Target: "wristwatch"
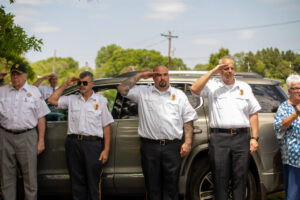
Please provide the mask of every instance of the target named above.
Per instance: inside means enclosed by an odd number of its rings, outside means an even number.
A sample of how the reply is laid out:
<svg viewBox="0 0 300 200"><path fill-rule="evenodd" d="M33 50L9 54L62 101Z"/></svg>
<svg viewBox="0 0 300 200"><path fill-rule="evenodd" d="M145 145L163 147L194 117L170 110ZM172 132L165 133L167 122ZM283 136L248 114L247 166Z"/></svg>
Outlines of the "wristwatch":
<svg viewBox="0 0 300 200"><path fill-rule="evenodd" d="M258 143L259 137L251 137L251 139L255 139Z"/></svg>

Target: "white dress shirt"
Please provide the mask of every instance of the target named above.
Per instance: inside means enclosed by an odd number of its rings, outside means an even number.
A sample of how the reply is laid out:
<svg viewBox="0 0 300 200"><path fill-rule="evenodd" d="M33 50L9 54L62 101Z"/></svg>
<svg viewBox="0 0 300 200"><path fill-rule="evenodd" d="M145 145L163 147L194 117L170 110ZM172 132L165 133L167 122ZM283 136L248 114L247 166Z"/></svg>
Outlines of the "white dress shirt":
<svg viewBox="0 0 300 200"><path fill-rule="evenodd" d="M17 90L11 85L7 85L0 87L0 122L1 126L7 129L20 130L24 130L33 128L37 126L38 119L43 117L50 112L50 111L44 100L41 95L37 87L30 85L26 82L23 87Z"/></svg>
<svg viewBox="0 0 300 200"><path fill-rule="evenodd" d="M41 93L43 98L46 99L50 97L53 92L57 89L59 88L57 86L54 88L50 86L46 85L42 85L44 86L40 86L38 87Z"/></svg>
<svg viewBox="0 0 300 200"><path fill-rule="evenodd" d="M151 139L167 139L171 140L176 139L181 139L183 134L183 127L184 123L198 119L196 112L192 107L189 102L186 95L180 90L170 86L167 91L161 92L153 86L134 86L129 92L126 97L138 103L139 121L138 133L141 137Z"/></svg>
<svg viewBox="0 0 300 200"><path fill-rule="evenodd" d="M81 94L75 95L63 96L59 98L58 104L58 108L63 109L68 109L68 134L77 134L89 136L97 136L103 138L103 128L114 121L110 112L107 107L107 102L106 98L99 94L93 94L86 102L84 98Z"/></svg>
<svg viewBox="0 0 300 200"><path fill-rule="evenodd" d="M253 114L259 111L261 108L252 91L251 87L247 83L236 80L234 84L230 85L226 85L222 80L218 79L210 79L203 89L199 95L208 98L210 127L213 128L237 128L250 127L249 115Z"/></svg>

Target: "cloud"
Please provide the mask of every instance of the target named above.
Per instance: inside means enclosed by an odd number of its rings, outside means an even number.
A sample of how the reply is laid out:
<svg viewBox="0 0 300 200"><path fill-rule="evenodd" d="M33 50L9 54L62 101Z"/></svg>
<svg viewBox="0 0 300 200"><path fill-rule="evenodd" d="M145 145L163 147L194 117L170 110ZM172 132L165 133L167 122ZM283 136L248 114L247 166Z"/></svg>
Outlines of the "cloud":
<svg viewBox="0 0 300 200"><path fill-rule="evenodd" d="M296 0L259 0L259 1L267 3L273 3L271 4L276 3L286 3L291 2Z"/></svg>
<svg viewBox="0 0 300 200"><path fill-rule="evenodd" d="M43 33L56 32L60 30L58 27L47 25L49 24L36 24L31 30L32 32L37 33Z"/></svg>
<svg viewBox="0 0 300 200"><path fill-rule="evenodd" d="M166 1L162 1L164 2L159 2L151 4L150 6L151 12L146 16L151 19L152 19L171 20L175 18L176 18L177 15L186 11L187 10L187 6L184 3L180 2Z"/></svg>
<svg viewBox="0 0 300 200"><path fill-rule="evenodd" d="M16 4L31 5L36 5L47 4L52 2L54 1L48 0L16 0Z"/></svg>
<svg viewBox="0 0 300 200"><path fill-rule="evenodd" d="M252 39L255 33L255 31L250 29L244 29L246 30L242 30L238 32L239 36L240 39L244 40L248 40Z"/></svg>
<svg viewBox="0 0 300 200"><path fill-rule="evenodd" d="M15 14L14 12L15 16L14 19L17 24L25 24L35 22L38 16L39 16L39 12L37 10L26 8L18 8L17 10L16 8Z"/></svg>
<svg viewBox="0 0 300 200"><path fill-rule="evenodd" d="M222 43L219 41L214 39L204 38L199 38L201 39L197 39L196 42L195 40L196 44L203 46L214 46L219 45Z"/></svg>

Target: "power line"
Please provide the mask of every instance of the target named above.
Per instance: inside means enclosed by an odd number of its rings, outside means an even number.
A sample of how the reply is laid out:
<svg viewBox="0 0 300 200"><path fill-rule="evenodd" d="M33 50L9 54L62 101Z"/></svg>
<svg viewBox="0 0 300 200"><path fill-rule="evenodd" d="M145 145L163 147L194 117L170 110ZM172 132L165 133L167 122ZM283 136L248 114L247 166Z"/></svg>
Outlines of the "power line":
<svg viewBox="0 0 300 200"><path fill-rule="evenodd" d="M168 40L164 39L160 41L150 45L148 45L144 48L149 48L157 45L167 41Z"/></svg>
<svg viewBox="0 0 300 200"><path fill-rule="evenodd" d="M243 30L250 29L256 29L272 27L277 26L292 24L296 23L300 23L300 18L299 20L285 21L287 22L276 23L260 25L249 26L243 27L231 28L219 29L215 29L197 30L193 32L202 32L200 33L193 33L187 35L204 34L211 34L211 32L220 33L231 32Z"/></svg>
<svg viewBox="0 0 300 200"><path fill-rule="evenodd" d="M174 38L178 38L178 36L172 36L171 32L170 30L168 35L162 34L161 35L161 36L166 37L167 37L169 41L168 56L168 69L170 69L171 59L171 54L170 56L171 50L171 39Z"/></svg>

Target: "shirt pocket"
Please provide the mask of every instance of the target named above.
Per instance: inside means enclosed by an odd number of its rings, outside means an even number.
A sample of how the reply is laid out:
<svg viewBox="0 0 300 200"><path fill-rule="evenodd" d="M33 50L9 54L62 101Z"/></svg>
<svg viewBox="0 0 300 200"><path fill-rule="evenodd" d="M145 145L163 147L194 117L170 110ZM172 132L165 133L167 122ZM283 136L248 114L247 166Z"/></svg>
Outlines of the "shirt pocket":
<svg viewBox="0 0 300 200"><path fill-rule="evenodd" d="M180 112L179 108L179 104L176 102L166 102L165 106L166 110L166 112L177 116L179 115L179 110Z"/></svg>
<svg viewBox="0 0 300 200"><path fill-rule="evenodd" d="M154 103L155 105L155 101L150 99L145 99L144 101L146 108L146 110L151 111L151 112L155 110Z"/></svg>
<svg viewBox="0 0 300 200"><path fill-rule="evenodd" d="M93 108L89 108L87 111L86 116L87 114L87 123L92 129L92 130L96 131L97 129L102 127L101 119L102 115L102 111L98 108L97 110Z"/></svg>
<svg viewBox="0 0 300 200"><path fill-rule="evenodd" d="M224 96L217 96L219 97L215 97L215 100L217 109L224 109L228 106L229 106L228 98Z"/></svg>
<svg viewBox="0 0 300 200"><path fill-rule="evenodd" d="M31 98L25 97L23 104L24 105L22 111L27 114L30 113L35 113L35 109L38 102L33 98Z"/></svg>
<svg viewBox="0 0 300 200"><path fill-rule="evenodd" d="M237 106L238 109L245 111L247 111L248 105L248 99L245 97L243 97L239 96L235 98L235 102Z"/></svg>
<svg viewBox="0 0 300 200"><path fill-rule="evenodd" d="M11 99L9 98L0 98L0 112L1 114L5 114L9 112L11 103Z"/></svg>
<svg viewBox="0 0 300 200"><path fill-rule="evenodd" d="M74 104L75 105L71 105L70 108L71 114L70 112L71 118L71 120L74 122L78 122L79 124L80 114L80 109L78 105Z"/></svg>

